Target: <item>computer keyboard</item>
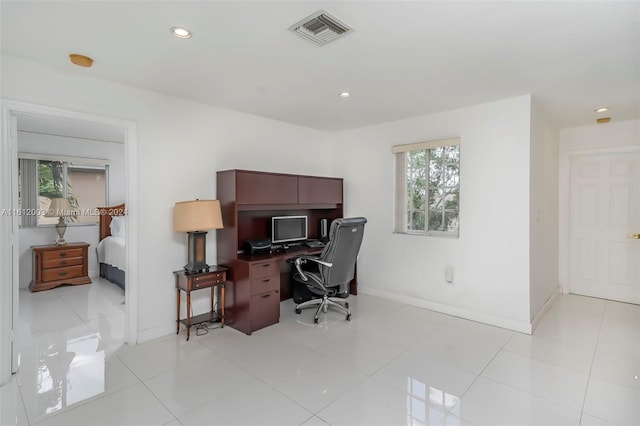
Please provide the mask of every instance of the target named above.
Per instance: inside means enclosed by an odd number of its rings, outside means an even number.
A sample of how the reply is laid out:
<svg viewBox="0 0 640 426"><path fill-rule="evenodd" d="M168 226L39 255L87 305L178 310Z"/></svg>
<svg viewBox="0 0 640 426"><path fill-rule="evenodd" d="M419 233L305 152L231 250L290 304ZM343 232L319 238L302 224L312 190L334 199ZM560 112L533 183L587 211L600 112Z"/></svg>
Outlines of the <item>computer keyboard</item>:
<svg viewBox="0 0 640 426"><path fill-rule="evenodd" d="M307 240L305 243L306 246L310 248L322 248L326 245L324 243L318 240Z"/></svg>

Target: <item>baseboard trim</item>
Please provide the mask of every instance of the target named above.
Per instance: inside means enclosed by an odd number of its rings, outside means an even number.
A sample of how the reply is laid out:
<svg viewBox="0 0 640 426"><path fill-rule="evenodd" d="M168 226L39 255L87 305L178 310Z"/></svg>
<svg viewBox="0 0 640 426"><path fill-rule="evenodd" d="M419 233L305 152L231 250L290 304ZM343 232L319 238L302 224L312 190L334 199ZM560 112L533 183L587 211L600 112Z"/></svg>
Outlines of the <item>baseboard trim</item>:
<svg viewBox="0 0 640 426"><path fill-rule="evenodd" d="M547 300L539 311L532 320L531 324L532 334L536 329L546 314L551 308L557 299L563 292L563 288L560 286L558 286Z"/></svg>
<svg viewBox="0 0 640 426"><path fill-rule="evenodd" d="M359 287L358 289L359 293L379 297L413 306L422 308L486 324L527 334L532 334L532 325L529 323L517 321L488 314L436 302L376 289Z"/></svg>

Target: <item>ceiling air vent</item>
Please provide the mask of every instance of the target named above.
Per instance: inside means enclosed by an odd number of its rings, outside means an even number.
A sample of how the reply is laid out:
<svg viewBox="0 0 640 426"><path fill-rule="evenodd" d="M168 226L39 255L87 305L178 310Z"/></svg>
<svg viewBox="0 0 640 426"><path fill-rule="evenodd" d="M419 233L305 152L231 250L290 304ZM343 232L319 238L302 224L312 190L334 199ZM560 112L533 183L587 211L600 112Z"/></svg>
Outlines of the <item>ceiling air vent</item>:
<svg viewBox="0 0 640 426"><path fill-rule="evenodd" d="M351 28L334 17L321 10L289 27L289 30L310 41L320 46L324 45L353 31Z"/></svg>

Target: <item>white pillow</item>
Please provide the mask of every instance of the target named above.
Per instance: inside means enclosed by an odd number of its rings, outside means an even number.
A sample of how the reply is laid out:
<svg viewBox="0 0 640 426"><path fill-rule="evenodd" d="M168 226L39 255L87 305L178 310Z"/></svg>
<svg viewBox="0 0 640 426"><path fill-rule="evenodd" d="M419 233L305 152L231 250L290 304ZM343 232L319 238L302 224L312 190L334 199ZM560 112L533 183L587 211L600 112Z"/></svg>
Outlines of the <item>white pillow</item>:
<svg viewBox="0 0 640 426"><path fill-rule="evenodd" d="M113 216L110 225L111 235L114 236L119 236L124 237L125 235L125 217L123 216Z"/></svg>

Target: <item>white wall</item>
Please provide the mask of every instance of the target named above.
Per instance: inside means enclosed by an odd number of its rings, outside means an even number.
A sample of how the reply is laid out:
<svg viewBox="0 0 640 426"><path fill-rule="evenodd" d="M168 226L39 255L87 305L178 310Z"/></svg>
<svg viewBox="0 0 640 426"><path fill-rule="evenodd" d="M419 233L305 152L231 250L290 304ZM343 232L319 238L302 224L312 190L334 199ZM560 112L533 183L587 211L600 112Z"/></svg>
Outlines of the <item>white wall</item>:
<svg viewBox="0 0 640 426"><path fill-rule="evenodd" d="M132 120L137 123L138 225L138 337L139 342L175 332L175 292L172 271L179 269L187 262L186 235L175 233L172 228L173 206L178 201L200 198L215 198L216 170L239 168L330 176L332 152L325 133L288 124L180 99L94 78L91 69L60 71L16 58L3 56L1 90L2 98ZM209 263L216 263L215 234L212 230L207 239L207 258ZM206 306L206 294L195 298L195 311Z"/></svg>
<svg viewBox="0 0 640 426"><path fill-rule="evenodd" d="M532 107L531 128L531 171L530 194L531 199L530 210L530 319L533 321L543 308L546 302L556 293L558 286L558 131L551 123L549 119L533 99Z"/></svg>
<svg viewBox="0 0 640 426"><path fill-rule="evenodd" d="M529 278L529 216L530 134L531 96L522 97L344 132L337 134L334 159L335 174L345 177L345 214L366 216L368 220L358 268L359 289L365 293L375 294L464 317L526 332L530 331ZM391 149L392 145L441 139L460 136L461 164L460 235L458 239L393 234L394 161ZM453 266L455 275L454 286L445 283L444 272L447 265Z"/></svg>
<svg viewBox="0 0 640 426"><path fill-rule="evenodd" d="M125 157L124 144L117 143L24 132L18 132L18 152L105 159L109 161L109 180L108 205L123 203L125 199ZM21 288L27 287L32 279L32 255L30 247L34 245L51 244L58 237L53 226L33 228L19 228L19 243L20 263L19 280ZM90 244L88 264L90 276L99 276L99 269L97 257L95 248L98 242L98 229L97 224L87 225L72 224L68 225L64 238L68 241L82 241Z"/></svg>
<svg viewBox="0 0 640 426"><path fill-rule="evenodd" d="M609 123L562 129L559 133L559 159L560 163L559 172L559 280L564 292L569 292L569 262L568 257L569 213L570 163L570 156L577 153L586 153L601 152L618 148L633 146L640 146L640 120L629 120L620 122L613 121Z"/></svg>

